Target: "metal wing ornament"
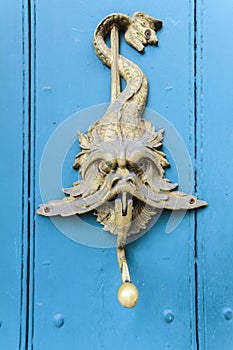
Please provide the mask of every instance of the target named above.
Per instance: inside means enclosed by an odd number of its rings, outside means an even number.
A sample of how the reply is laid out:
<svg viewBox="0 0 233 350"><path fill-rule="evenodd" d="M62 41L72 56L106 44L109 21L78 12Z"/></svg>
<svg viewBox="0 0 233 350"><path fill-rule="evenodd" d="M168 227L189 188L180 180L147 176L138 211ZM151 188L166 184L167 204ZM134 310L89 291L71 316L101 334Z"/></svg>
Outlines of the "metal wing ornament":
<svg viewBox="0 0 233 350"><path fill-rule="evenodd" d="M37 213L46 216L52 216L56 215L67 216L86 213L95 210L99 222L104 226L104 230L108 231L117 236L117 254L122 280L122 284L118 291L119 302L125 307L130 308L136 304L138 299L138 290L131 282L124 247L126 243L127 236L138 233L147 226L152 217L159 211L163 209L177 210L186 209L192 209L208 205L204 201L198 200L195 196L174 190L178 185L164 178L164 170L169 164L164 153L160 151L162 145L164 130L156 131L153 125L142 117L146 104L148 92L148 82L146 76L137 65L119 54L119 29L125 32L125 41L139 52L143 51L145 45L158 45L157 31L161 29L163 22L141 12L137 12L131 18L123 14L112 14L103 19L96 29L93 41L95 51L100 60L112 70L111 103L103 117L90 127L87 134L78 133L78 137L82 151L77 155L72 167L79 169L82 179L63 191L67 196L62 200L53 201L40 205ZM127 82L124 90L120 92L120 76ZM107 34L111 34L111 48L104 42Z"/></svg>

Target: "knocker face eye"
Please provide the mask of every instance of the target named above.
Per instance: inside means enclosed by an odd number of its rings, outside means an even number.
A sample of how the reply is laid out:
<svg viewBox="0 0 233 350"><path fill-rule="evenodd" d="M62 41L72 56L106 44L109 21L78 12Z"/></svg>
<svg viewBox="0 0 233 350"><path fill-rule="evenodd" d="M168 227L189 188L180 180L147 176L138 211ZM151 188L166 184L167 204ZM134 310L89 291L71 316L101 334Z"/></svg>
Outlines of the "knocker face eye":
<svg viewBox="0 0 233 350"><path fill-rule="evenodd" d="M101 161L100 158L97 162L97 166L100 172L101 173L105 175L116 169L116 161L115 159L109 160L102 159Z"/></svg>
<svg viewBox="0 0 233 350"><path fill-rule="evenodd" d="M104 174L105 174L109 173L112 169L112 163L110 161L106 161L102 160L102 162L101 160L98 166L100 172Z"/></svg>

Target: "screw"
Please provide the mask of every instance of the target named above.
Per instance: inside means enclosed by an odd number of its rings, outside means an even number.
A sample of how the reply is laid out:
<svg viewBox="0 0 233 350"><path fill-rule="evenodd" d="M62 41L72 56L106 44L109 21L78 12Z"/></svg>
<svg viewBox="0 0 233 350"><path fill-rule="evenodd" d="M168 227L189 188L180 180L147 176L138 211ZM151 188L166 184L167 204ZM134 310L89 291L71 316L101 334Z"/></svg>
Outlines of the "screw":
<svg viewBox="0 0 233 350"><path fill-rule="evenodd" d="M165 309L163 313L164 320L168 323L174 322L173 321L175 317L175 316L174 312L170 309Z"/></svg>
<svg viewBox="0 0 233 350"><path fill-rule="evenodd" d="M44 211L45 213L49 213L50 211L50 207L44 207Z"/></svg>
<svg viewBox="0 0 233 350"><path fill-rule="evenodd" d="M233 317L233 310L231 308L227 307L223 309L223 314L226 320L231 320Z"/></svg>
<svg viewBox="0 0 233 350"><path fill-rule="evenodd" d="M58 313L54 316L53 321L54 326L56 326L58 328L62 327L64 324L64 315L60 313Z"/></svg>

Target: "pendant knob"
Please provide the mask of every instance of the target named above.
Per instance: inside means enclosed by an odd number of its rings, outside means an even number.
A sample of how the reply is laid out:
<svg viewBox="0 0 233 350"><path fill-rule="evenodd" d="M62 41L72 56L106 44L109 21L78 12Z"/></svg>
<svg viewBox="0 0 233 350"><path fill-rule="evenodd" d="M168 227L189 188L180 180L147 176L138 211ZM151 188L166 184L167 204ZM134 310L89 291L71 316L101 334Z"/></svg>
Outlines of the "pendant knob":
<svg viewBox="0 0 233 350"><path fill-rule="evenodd" d="M118 300L121 305L126 308L132 308L137 304L139 295L137 287L132 283L130 282L125 282L119 287L118 292Z"/></svg>

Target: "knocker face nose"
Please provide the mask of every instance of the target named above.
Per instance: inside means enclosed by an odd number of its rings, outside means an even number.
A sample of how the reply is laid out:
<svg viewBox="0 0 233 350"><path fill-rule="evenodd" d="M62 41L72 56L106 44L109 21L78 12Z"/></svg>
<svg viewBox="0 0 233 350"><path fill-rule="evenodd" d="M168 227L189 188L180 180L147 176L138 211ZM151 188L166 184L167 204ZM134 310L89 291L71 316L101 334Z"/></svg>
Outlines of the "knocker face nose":
<svg viewBox="0 0 233 350"><path fill-rule="evenodd" d="M126 168L121 168L119 167L116 171L116 177L114 182L113 180L113 184L117 182L122 181L135 186L136 184L136 175L132 173Z"/></svg>

